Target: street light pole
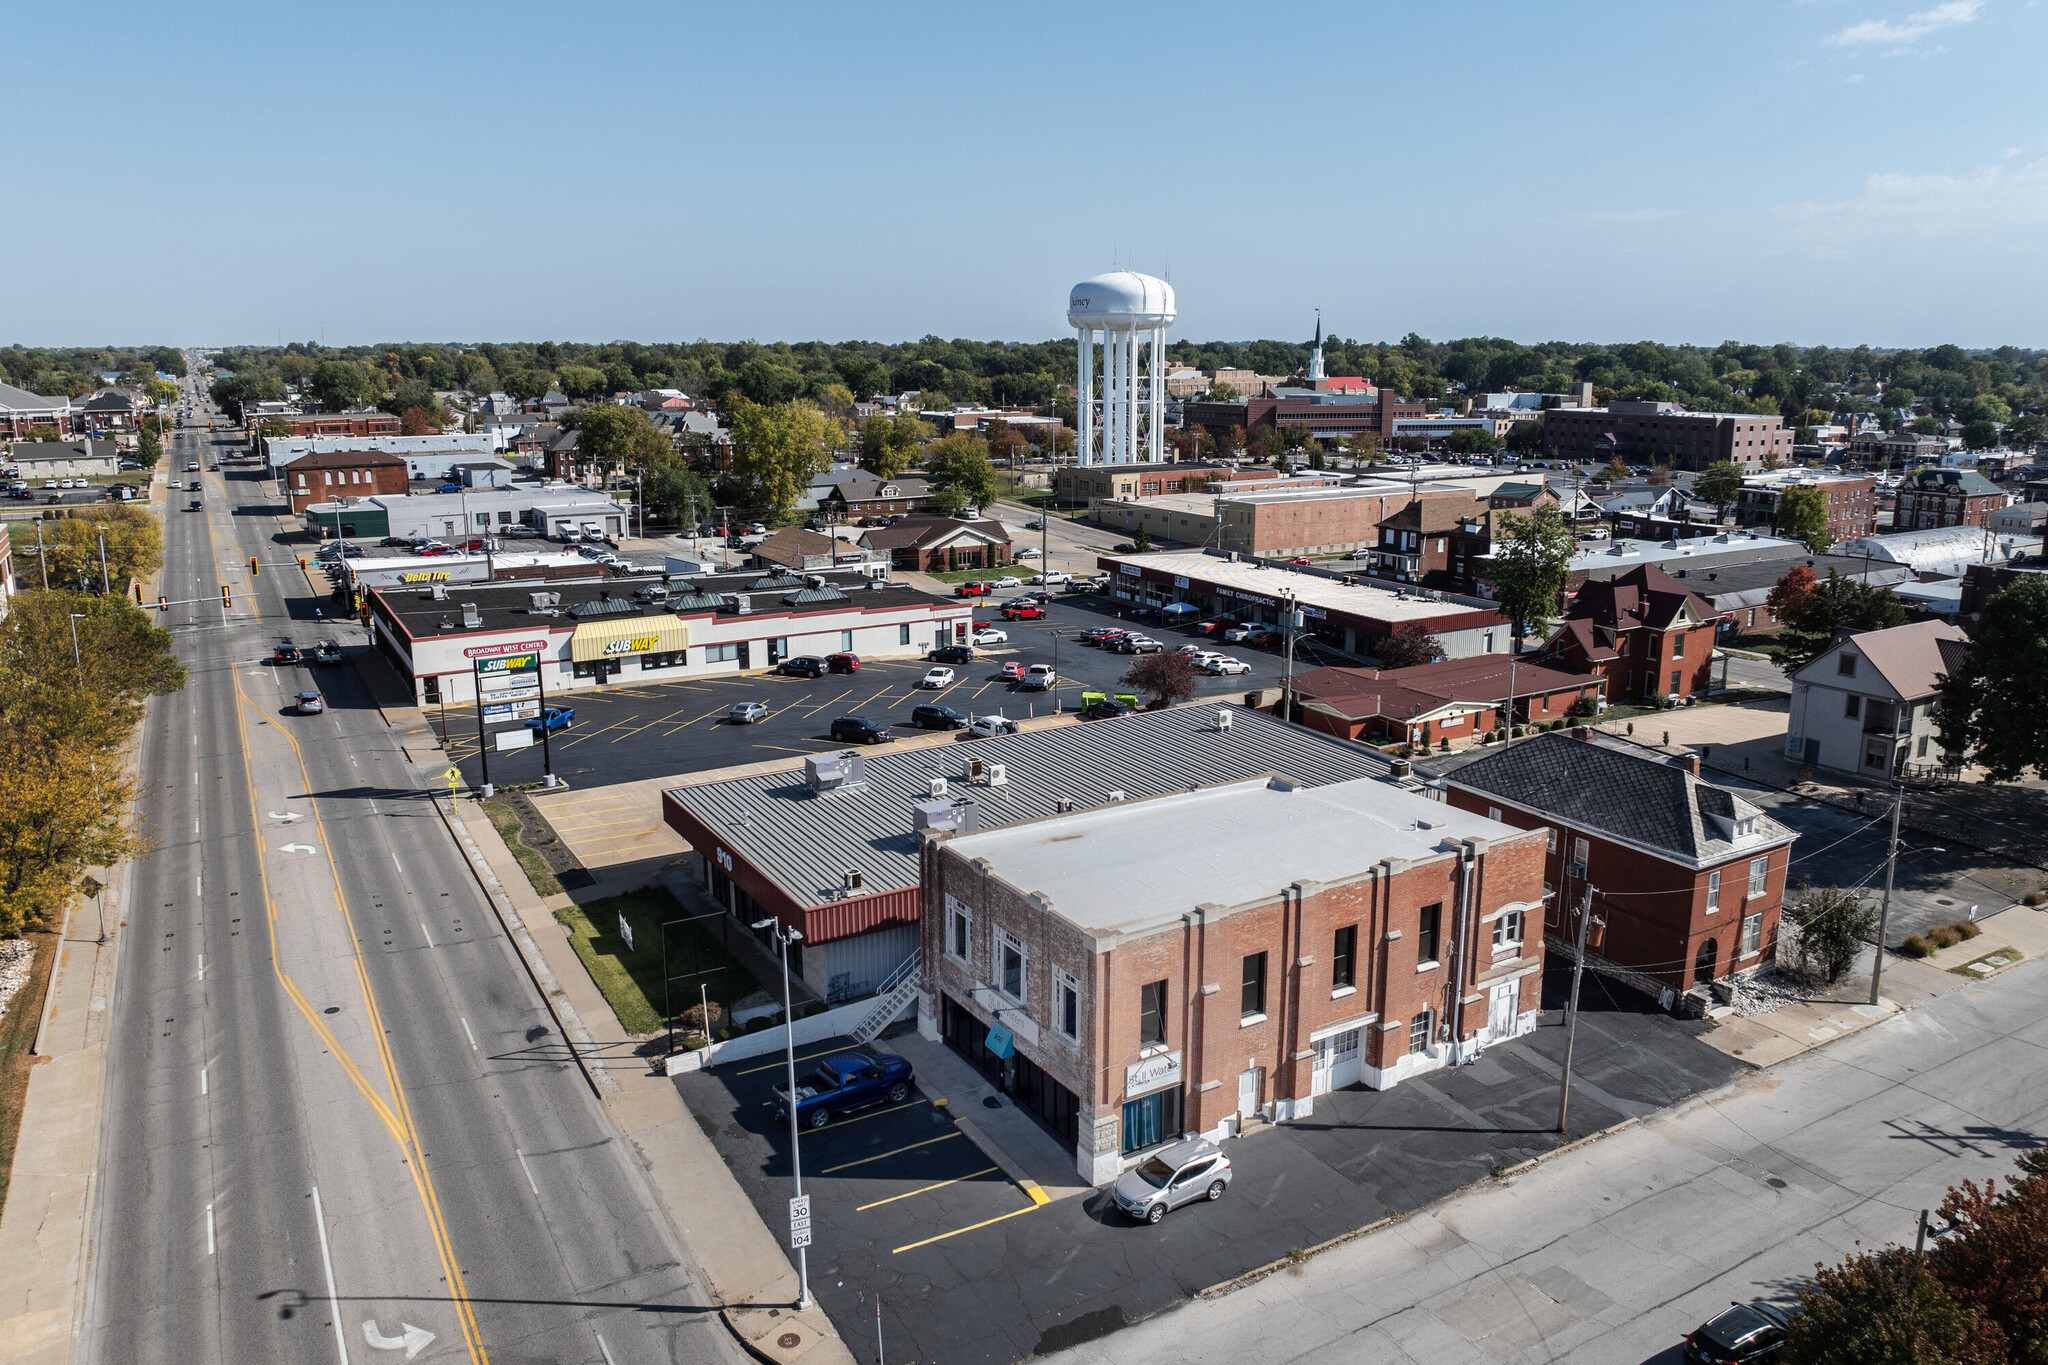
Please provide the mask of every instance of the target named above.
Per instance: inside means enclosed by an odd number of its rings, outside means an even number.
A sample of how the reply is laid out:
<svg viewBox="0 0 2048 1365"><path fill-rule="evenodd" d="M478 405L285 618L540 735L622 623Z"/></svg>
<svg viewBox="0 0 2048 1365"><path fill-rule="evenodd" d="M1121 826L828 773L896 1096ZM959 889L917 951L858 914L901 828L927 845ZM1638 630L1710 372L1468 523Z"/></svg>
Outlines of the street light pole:
<svg viewBox="0 0 2048 1365"><path fill-rule="evenodd" d="M772 917L752 924L753 929L770 929L779 947L783 979L786 1070L794 1197L803 1197L801 1173L796 1075L794 1065L792 1004L788 962L789 943L802 941L801 931L784 928L779 920ZM797 1250L800 1280L800 1297L795 1306L801 1312L814 1306L808 1288L806 1248L799 1246Z"/></svg>
<svg viewBox="0 0 2048 1365"><path fill-rule="evenodd" d="M83 614L77 613L70 613L70 628L74 651L74 662L79 684L82 688L82 657L79 644L76 621L83 618Z"/></svg>
<svg viewBox="0 0 2048 1365"><path fill-rule="evenodd" d="M102 573L102 588L103 596L110 594L110 584L104 536L105 526L96 524L95 528Z"/></svg>

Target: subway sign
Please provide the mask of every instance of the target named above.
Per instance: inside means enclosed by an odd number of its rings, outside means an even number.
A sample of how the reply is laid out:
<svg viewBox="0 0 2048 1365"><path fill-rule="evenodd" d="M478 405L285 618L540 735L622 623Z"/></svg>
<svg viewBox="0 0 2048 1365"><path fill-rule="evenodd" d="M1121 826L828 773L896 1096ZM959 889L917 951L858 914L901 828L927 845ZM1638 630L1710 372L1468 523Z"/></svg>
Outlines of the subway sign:
<svg viewBox="0 0 2048 1365"><path fill-rule="evenodd" d="M603 647L603 653L608 656L634 654L652 650L661 640L657 635L613 640L606 643Z"/></svg>

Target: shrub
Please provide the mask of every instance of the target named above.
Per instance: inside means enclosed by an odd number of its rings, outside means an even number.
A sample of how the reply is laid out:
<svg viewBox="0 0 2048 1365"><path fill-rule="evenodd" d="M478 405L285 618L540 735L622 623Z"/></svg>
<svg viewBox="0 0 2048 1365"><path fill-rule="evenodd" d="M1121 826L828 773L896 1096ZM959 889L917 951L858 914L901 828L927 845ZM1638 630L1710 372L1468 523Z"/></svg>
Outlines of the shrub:
<svg viewBox="0 0 2048 1365"><path fill-rule="evenodd" d="M1916 933L1905 938L1900 945L1900 952L1907 957L1918 959L1927 957L1932 953L1933 947L1924 937Z"/></svg>
<svg viewBox="0 0 2048 1365"><path fill-rule="evenodd" d="M1863 949L1865 939L1875 932L1878 911L1853 888L1813 887L1802 883L1796 896L1785 903L1781 924L1788 921L1793 929L1788 935L1781 926L1780 959L1797 975L1831 984L1843 977Z"/></svg>
<svg viewBox="0 0 2048 1365"><path fill-rule="evenodd" d="M1590 718L1598 714L1598 703L1592 696L1581 695L1568 710L1567 715L1574 718Z"/></svg>
<svg viewBox="0 0 2048 1365"><path fill-rule="evenodd" d="M771 1026L772 1021L770 1016L757 1016L747 1021L744 1027L748 1033L754 1033L766 1030Z"/></svg>
<svg viewBox="0 0 2048 1365"><path fill-rule="evenodd" d="M1952 923L1947 927L1958 935L1960 939L1965 941L1976 938L1982 933L1981 926L1973 921L1963 920Z"/></svg>
<svg viewBox="0 0 2048 1365"><path fill-rule="evenodd" d="M685 1028L708 1036L710 1030L717 1029L726 1019L726 1008L717 1001L709 1001L708 1006L708 1021L706 1017L707 1012L703 1005L692 1005L680 1013L677 1021Z"/></svg>
<svg viewBox="0 0 2048 1365"><path fill-rule="evenodd" d="M1440 752L1449 752L1451 745L1450 739L1446 737L1439 739L1438 748Z"/></svg>
<svg viewBox="0 0 2048 1365"><path fill-rule="evenodd" d="M813 1001L797 1009L797 1019L809 1018L825 1013L830 1007L825 1001Z"/></svg>
<svg viewBox="0 0 2048 1365"><path fill-rule="evenodd" d="M2048 904L2048 894L2038 890L2027 893L2023 899L2023 903L2030 907L2038 907L2044 904Z"/></svg>
<svg viewBox="0 0 2048 1365"><path fill-rule="evenodd" d="M1949 926L1941 926L1928 931L1926 936L1937 949L1943 949L1953 946L1961 941L1962 936Z"/></svg>
<svg viewBox="0 0 2048 1365"><path fill-rule="evenodd" d="M1484 733L1481 741L1483 745L1491 745L1497 742L1498 737L1496 732L1489 730Z"/></svg>

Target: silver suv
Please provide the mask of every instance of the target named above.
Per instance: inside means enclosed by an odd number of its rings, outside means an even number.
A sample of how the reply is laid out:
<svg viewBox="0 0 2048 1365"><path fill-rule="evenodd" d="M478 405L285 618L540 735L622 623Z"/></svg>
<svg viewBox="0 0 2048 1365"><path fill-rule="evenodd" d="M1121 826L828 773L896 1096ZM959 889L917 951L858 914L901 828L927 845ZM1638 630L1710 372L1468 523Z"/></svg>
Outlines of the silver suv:
<svg viewBox="0 0 2048 1365"><path fill-rule="evenodd" d="M1203 1139L1189 1139L1160 1149L1138 1166L1122 1174L1113 1186L1113 1197L1118 1207L1134 1220L1157 1224L1169 1209L1200 1199L1219 1200L1232 1179L1231 1163L1215 1144Z"/></svg>

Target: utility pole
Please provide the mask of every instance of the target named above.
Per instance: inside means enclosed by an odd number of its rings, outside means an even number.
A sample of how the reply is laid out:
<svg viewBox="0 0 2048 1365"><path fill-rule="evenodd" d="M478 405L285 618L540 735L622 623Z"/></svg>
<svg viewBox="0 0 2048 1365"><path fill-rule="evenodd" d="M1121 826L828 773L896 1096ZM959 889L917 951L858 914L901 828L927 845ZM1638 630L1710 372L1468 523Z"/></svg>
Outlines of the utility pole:
<svg viewBox="0 0 2048 1365"><path fill-rule="evenodd" d="M1893 889L1899 846L1899 837L1904 788L1897 771L1899 759L1897 751L1898 735L1899 703L1895 703L1891 756L1888 760L1895 789L1894 809L1891 815L1889 849L1886 867L1886 876L1874 953L1869 1004L1878 1005L1887 930L1889 903Z"/></svg>
<svg viewBox="0 0 2048 1365"><path fill-rule="evenodd" d="M1292 720L1292 679L1294 667L1295 640L1302 617L1293 596L1285 598L1286 617L1284 622L1285 638L1285 658L1283 678L1282 719Z"/></svg>
<svg viewBox="0 0 2048 1365"><path fill-rule="evenodd" d="M754 930L769 929L778 943L783 977L787 1102L789 1114L794 1200L803 1200L799 1144L798 1100L793 1045L793 1021L788 960L788 945L803 939L800 931L784 928L779 920L772 917L752 924ZM803 1240L805 1244L796 1246L799 1261L800 1297L795 1307L802 1312L814 1305L808 1288L807 1267L807 1232Z"/></svg>
<svg viewBox="0 0 2048 1365"><path fill-rule="evenodd" d="M1567 1045L1560 1080L1559 1104L1556 1131L1561 1134L1565 1132L1576 1030L1580 986L1589 930L1594 921L1591 906L1594 889L1589 883L1583 894L1573 967L1572 983L1566 1019Z"/></svg>

